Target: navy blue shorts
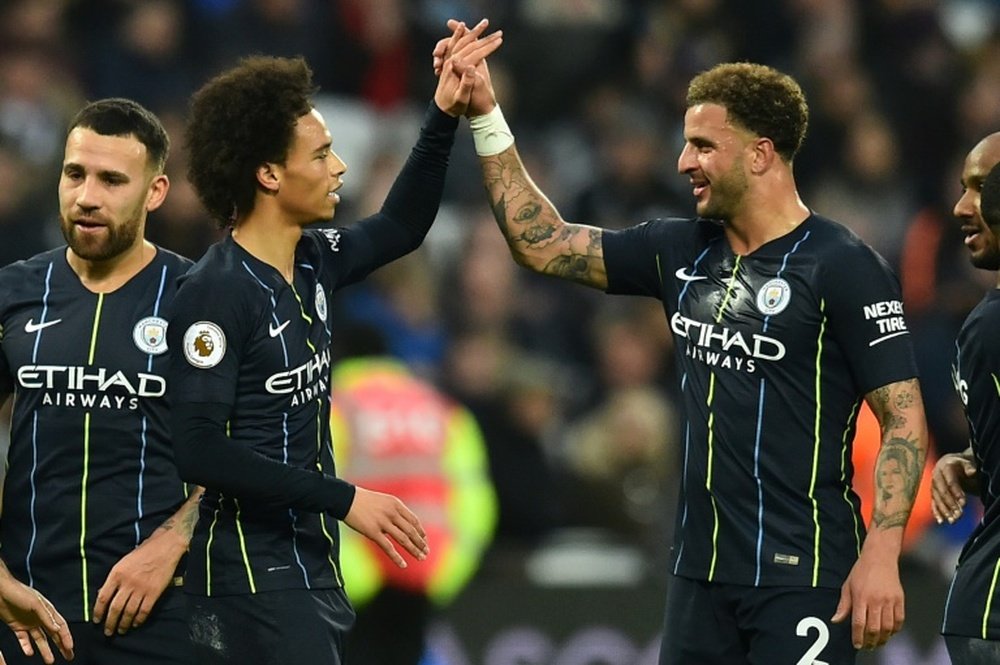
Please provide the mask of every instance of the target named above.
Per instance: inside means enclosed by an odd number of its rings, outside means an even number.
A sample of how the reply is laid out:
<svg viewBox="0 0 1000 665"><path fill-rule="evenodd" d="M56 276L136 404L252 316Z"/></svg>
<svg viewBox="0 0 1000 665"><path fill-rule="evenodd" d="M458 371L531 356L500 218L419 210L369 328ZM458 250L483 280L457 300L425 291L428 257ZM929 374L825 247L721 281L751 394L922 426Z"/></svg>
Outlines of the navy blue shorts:
<svg viewBox="0 0 1000 665"><path fill-rule="evenodd" d="M995 665L1000 662L1000 642L970 637L950 635L945 635L944 638L949 656L955 665Z"/></svg>
<svg viewBox="0 0 1000 665"><path fill-rule="evenodd" d="M168 588L157 602L145 623L123 635L104 636L104 624L95 624L88 622L68 622L74 642L75 656L71 665L190 665L193 659L191 645L189 641L183 593L179 588ZM38 654L29 659L24 656L12 631L0 623L0 650L9 665L38 665L43 662ZM66 663L50 640L57 665Z"/></svg>
<svg viewBox="0 0 1000 665"><path fill-rule="evenodd" d="M187 596L188 626L195 656L192 662L198 665L284 665L318 663L325 665L343 665L346 636L354 622L355 614L342 588L317 590L293 589L220 597Z"/></svg>
<svg viewBox="0 0 1000 665"><path fill-rule="evenodd" d="M673 576L668 587L664 634L659 665L812 665L817 662L832 665L854 665L856 654L852 644L850 618L839 624L830 623L840 597L840 590L803 587L754 587L706 582Z"/></svg>

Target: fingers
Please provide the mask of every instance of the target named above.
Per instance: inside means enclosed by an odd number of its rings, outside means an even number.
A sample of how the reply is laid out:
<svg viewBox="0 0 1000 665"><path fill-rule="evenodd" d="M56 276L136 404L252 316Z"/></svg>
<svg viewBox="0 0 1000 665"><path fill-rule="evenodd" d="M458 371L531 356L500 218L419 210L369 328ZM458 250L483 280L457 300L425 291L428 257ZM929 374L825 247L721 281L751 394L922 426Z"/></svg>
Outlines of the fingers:
<svg viewBox="0 0 1000 665"><path fill-rule="evenodd" d="M499 30L487 36L466 42L461 39L450 57L460 69L467 67L473 67L497 50L502 44L503 33ZM471 31L468 36L475 34Z"/></svg>
<svg viewBox="0 0 1000 665"><path fill-rule="evenodd" d="M848 585L846 582L842 587L840 599L834 614L831 619L831 623L840 623L848 617L852 606L850 590Z"/></svg>
<svg viewBox="0 0 1000 665"><path fill-rule="evenodd" d="M31 639L27 630L17 630L15 633L23 654L28 657L34 656L34 650Z"/></svg>
<svg viewBox="0 0 1000 665"><path fill-rule="evenodd" d="M102 586L97 595L92 616L92 620L95 624L100 622L104 619L108 606L118 591L119 583L112 570L104 585Z"/></svg>
<svg viewBox="0 0 1000 665"><path fill-rule="evenodd" d="M32 627L28 632L38 651L44 663L51 665L56 662L46 634L40 627Z"/></svg>
<svg viewBox="0 0 1000 665"><path fill-rule="evenodd" d="M384 534L374 539L373 539L390 558L399 568L406 568L407 564L405 560L394 547L390 539Z"/></svg>
<svg viewBox="0 0 1000 665"><path fill-rule="evenodd" d="M116 630L125 607L132 595L130 591L120 588L108 606L107 615L104 625L104 633L107 637L113 635Z"/></svg>
<svg viewBox="0 0 1000 665"><path fill-rule="evenodd" d="M965 492L957 475L957 469L965 470L960 464L955 464L952 458L945 458L939 461L933 472L931 488L932 496L932 512L938 524L947 521L952 524L961 516L966 500Z"/></svg>
<svg viewBox="0 0 1000 665"><path fill-rule="evenodd" d="M38 593L38 597L43 606L45 611L42 617L43 622L43 626L48 634L52 637L56 644L57 648L66 660L72 660L73 656L73 639L68 624L65 619L45 597Z"/></svg>
<svg viewBox="0 0 1000 665"><path fill-rule="evenodd" d="M145 603L145 596L139 593L133 593L124 607L117 628L118 634L125 634L133 625L133 623L140 609Z"/></svg>

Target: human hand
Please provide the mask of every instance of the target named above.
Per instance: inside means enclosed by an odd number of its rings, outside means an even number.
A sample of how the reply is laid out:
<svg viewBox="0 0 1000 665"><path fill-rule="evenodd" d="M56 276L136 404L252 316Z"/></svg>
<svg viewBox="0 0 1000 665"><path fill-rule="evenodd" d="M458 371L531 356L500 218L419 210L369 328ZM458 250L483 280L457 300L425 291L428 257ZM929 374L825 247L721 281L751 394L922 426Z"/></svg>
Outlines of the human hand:
<svg viewBox="0 0 1000 665"><path fill-rule="evenodd" d="M36 648L45 664L51 665L55 660L48 638L52 638L58 650L67 661L74 658L73 640L66 621L44 596L30 587L5 574L0 582L0 618L14 633L25 656L30 657L34 655ZM0 665L6 662L0 654Z"/></svg>
<svg viewBox="0 0 1000 665"><path fill-rule="evenodd" d="M351 508L343 521L353 529L379 545L400 569L407 567L407 563L393 545L393 541L404 547L412 556L419 560L424 560L429 553L425 532L418 517L397 498L391 495L356 487L356 492Z"/></svg>
<svg viewBox="0 0 1000 665"><path fill-rule="evenodd" d="M115 633L124 634L131 628L140 626L146 619L165 589L173 583L175 571L181 556L187 548L187 541L172 531L157 530L136 548L116 563L98 593L92 616L94 624L105 622L104 634L109 636Z"/></svg>
<svg viewBox="0 0 1000 665"><path fill-rule="evenodd" d="M960 517L966 504L966 492L976 492L978 481L978 471L970 455L965 453L943 455L935 465L932 475L931 491L932 495L932 511L935 519L939 525L945 521L953 523Z"/></svg>
<svg viewBox="0 0 1000 665"><path fill-rule="evenodd" d="M470 117L484 115L492 111L497 102L485 57L476 67L476 79L471 95L466 115ZM453 37L445 37L438 41L433 51L432 58L432 65L435 76L440 76L446 59L449 56ZM447 28L453 32L461 28L465 28L464 24L454 19L447 20Z"/></svg>
<svg viewBox="0 0 1000 665"><path fill-rule="evenodd" d="M495 103L493 89L485 62L486 57L496 51L502 43L502 31L498 31L480 39L481 35L488 25L488 20L484 19L469 31L464 23L452 20L448 22L452 35L439 41L434 50L433 57L435 74L438 78L438 86L435 96L435 102L445 112L455 116L464 114L479 115L490 111ZM485 111L479 110L488 105Z"/></svg>
<svg viewBox="0 0 1000 665"><path fill-rule="evenodd" d="M831 621L837 624L851 616L852 643L856 649L874 649L885 644L891 636L901 630L905 618L904 594L899 577L897 558L889 556L879 556L863 549L861 555L852 568L842 587L840 600Z"/></svg>

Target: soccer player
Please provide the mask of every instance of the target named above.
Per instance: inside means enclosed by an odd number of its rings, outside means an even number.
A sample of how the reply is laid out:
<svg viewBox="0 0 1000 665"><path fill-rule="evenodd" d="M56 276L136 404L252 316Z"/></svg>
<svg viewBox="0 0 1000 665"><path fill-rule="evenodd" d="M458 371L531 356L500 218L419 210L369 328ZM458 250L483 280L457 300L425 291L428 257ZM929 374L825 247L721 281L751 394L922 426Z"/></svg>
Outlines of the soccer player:
<svg viewBox="0 0 1000 665"><path fill-rule="evenodd" d="M529 177L494 97L484 64L468 112L491 208L516 262L534 271L571 280L612 293L650 296L661 300L675 340L684 418L685 454L661 664L854 663L856 649L878 647L903 626L904 606L898 566L903 530L916 492L926 452L926 426L914 358L896 279L884 261L848 229L809 210L797 194L791 166L806 132L808 110L804 96L795 80L765 65L720 64L690 82L678 171L690 178L698 218L648 221L618 232L566 222ZM898 477L876 499L867 535L851 485L850 445L861 400L866 399L880 423L882 439L876 477L891 459ZM443 40L434 51L438 57L449 52Z"/></svg>
<svg viewBox="0 0 1000 665"><path fill-rule="evenodd" d="M984 506L984 516L963 548L945 606L942 630L952 663L967 665L986 665L1000 662L1000 600L996 583L1000 562L1000 505L995 479L1000 472L1000 423L998 419L998 378L1000 374L1000 356L994 343L1000 326L1000 289L991 289L968 316L958 335L953 378L969 422L970 446L963 453L944 455L935 466L932 483L932 505L937 522L954 522L961 514L966 503L966 492L978 493ZM962 173L963 192L954 208L954 215L959 219L972 264L977 268L994 271L1000 269L1000 158L1000 133L993 133L981 140L966 156Z"/></svg>
<svg viewBox="0 0 1000 665"><path fill-rule="evenodd" d="M181 283L168 339L181 352L172 357L170 381L177 464L184 479L207 486L192 546L185 586L190 606L189 620L198 663L342 663L344 638L355 617L343 590L338 560L338 519L376 542L400 567L406 564L395 543L420 560L429 553L424 532L416 516L395 497L354 486L336 478L329 431L330 345L335 331L328 304L333 292L418 247L436 215L458 116L464 112L475 77L474 64L500 46L500 33L481 38L486 21L469 31L457 28L452 38L453 56L444 67L457 75L441 78L416 145L379 212L342 229L304 230L306 224L333 218L345 165L334 151L330 132L309 98L314 93L309 66L301 59L251 57L206 83L193 97L186 136L190 150L189 177L210 214L223 225L232 224L230 236L213 246Z"/></svg>
<svg viewBox="0 0 1000 665"><path fill-rule="evenodd" d="M161 206L170 184L163 171L170 143L158 118L133 101L109 98L86 105L70 123L59 187L61 228L67 245L0 269L0 399L15 395L0 530L3 559L15 579L44 595L71 624L78 663L186 664L190 662L182 599L178 592L182 562L193 528L199 491L188 497L176 470L167 425L165 332L176 278L187 270L191 262L143 239L147 214ZM11 663L28 662L13 650L13 637L3 634L0 646Z"/></svg>

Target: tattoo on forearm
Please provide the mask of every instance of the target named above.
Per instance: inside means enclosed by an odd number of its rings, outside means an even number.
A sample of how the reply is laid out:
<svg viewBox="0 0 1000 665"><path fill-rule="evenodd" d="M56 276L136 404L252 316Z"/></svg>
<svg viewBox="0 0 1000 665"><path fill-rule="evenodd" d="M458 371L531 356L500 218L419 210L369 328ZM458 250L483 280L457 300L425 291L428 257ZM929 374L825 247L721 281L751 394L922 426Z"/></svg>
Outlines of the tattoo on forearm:
<svg viewBox="0 0 1000 665"><path fill-rule="evenodd" d="M876 497L872 518L872 526L882 529L905 525L911 510L920 481L923 464L923 454L916 437L911 434L904 437L896 436L885 441L882 446L875 466Z"/></svg>
<svg viewBox="0 0 1000 665"><path fill-rule="evenodd" d="M588 284L594 283L597 269L603 262L601 233L600 229L566 224L559 218L558 213L533 184L516 154L502 153L483 160L483 176L493 215L512 252L519 262L544 273Z"/></svg>

